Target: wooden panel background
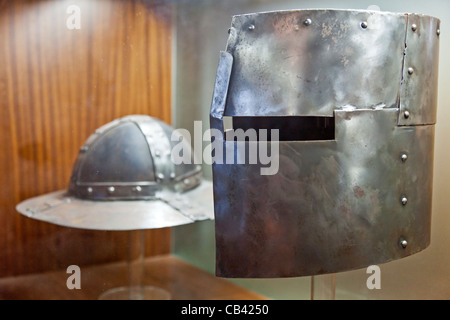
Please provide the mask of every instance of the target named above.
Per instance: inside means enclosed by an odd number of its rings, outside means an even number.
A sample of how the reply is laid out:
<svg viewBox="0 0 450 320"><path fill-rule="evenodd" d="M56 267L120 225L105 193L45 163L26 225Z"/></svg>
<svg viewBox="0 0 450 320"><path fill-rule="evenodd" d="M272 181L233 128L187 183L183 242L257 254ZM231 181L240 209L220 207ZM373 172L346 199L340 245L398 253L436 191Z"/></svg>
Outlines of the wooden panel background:
<svg viewBox="0 0 450 320"><path fill-rule="evenodd" d="M61 227L23 217L15 209L15 205L24 199L60 189L66 189L74 161L81 145L96 128L119 117L131 114L145 114L154 116L170 123L171 67L171 41L170 8L143 1L92 0L78 1L32 1L28 0L14 1L0 0L0 237L0 277L65 268L73 263L79 266L126 259L127 232L91 231ZM147 256L170 252L170 231L165 229L147 231ZM81 29L69 30L65 25L70 15L65 11L72 3L80 7Z"/></svg>

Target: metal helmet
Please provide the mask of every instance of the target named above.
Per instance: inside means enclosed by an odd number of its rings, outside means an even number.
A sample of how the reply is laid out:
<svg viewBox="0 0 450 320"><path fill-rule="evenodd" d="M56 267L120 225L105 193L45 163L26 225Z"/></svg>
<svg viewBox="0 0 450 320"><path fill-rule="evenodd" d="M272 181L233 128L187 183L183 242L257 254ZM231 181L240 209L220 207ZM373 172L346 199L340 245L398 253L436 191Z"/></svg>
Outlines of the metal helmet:
<svg viewBox="0 0 450 320"><path fill-rule="evenodd" d="M173 130L170 126L155 118L143 115L133 115L117 119L99 128L89 137L81 148L73 168L68 190L64 190L26 200L17 206L18 211L29 217L65 226L87 229L108 230L126 230L159 228L180 225L195 221L213 218L212 184L202 179L200 166L188 163L175 165L171 158L171 150L175 143L186 143L183 141L171 141ZM191 146L185 146L182 150L190 150Z"/></svg>
<svg viewBox="0 0 450 320"><path fill-rule="evenodd" d="M437 102L437 82L440 21L431 16L360 10L330 10L325 9L266 12L233 16L226 49L220 55L210 117L211 127L223 134L215 137L212 148L224 150L223 155L231 154L234 162L215 158L213 164L213 180L216 233L216 274L225 277L281 277L315 275L356 269L405 257L425 249L430 243L434 132ZM277 171L273 174L262 174L262 169L268 169L267 161L237 163L236 159L245 159L251 151L251 141L244 142L244 148L239 148L239 142L226 140L223 117L232 117L232 129L278 130L279 140L267 139L267 148L277 152Z"/></svg>

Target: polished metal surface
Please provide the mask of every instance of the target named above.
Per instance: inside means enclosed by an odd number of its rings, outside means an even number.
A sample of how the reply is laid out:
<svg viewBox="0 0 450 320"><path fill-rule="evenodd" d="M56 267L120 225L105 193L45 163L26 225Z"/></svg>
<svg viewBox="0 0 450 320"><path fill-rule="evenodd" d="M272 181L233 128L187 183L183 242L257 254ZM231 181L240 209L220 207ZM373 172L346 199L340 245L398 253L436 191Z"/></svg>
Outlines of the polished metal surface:
<svg viewBox="0 0 450 320"><path fill-rule="evenodd" d="M257 278L303 276L339 272L387 262L419 252L429 246L431 229L434 128L436 117L438 38L439 20L429 16L384 12L323 9L283 11L248 14L233 17L226 51L221 52L211 109L211 127L224 133L223 116L244 119L266 117L276 121L277 117L331 117L334 121L334 139L268 142L273 147L277 142L279 150L279 171L273 175L261 175L262 163L253 164L213 163L213 181L216 233L216 275L226 277ZM231 149L241 157L249 153L250 143L245 143L245 150L239 149L236 142L225 141L216 137L213 143L222 145L226 153Z"/></svg>
<svg viewBox="0 0 450 320"><path fill-rule="evenodd" d="M412 27L406 29L404 69L408 71L404 73L400 101L400 110L399 125L407 125L436 124L437 103L439 47L439 36L437 31L440 27L440 21L432 17L420 15L407 15L407 24ZM412 29L415 24L415 30Z"/></svg>
<svg viewBox="0 0 450 320"><path fill-rule="evenodd" d="M171 157L172 144L171 139L172 128L163 122L155 118L142 115L125 116L107 124L96 130L81 148L73 169L69 186L69 192L79 198L97 200L137 200L152 199L156 197L156 192L164 188L181 191L196 187L201 181L200 167L191 163L176 165L172 162ZM183 183L188 178L191 184Z"/></svg>
<svg viewBox="0 0 450 320"><path fill-rule="evenodd" d="M63 190L25 200L17 206L17 210L27 217L67 227L95 230L106 230L110 231L131 230L152 229L177 226L191 223L202 220L213 219L212 183L204 180L198 187L184 194L161 194L158 199L150 200L125 200L105 201L85 200L77 198Z"/></svg>
<svg viewBox="0 0 450 320"><path fill-rule="evenodd" d="M133 115L114 120L98 129L89 137L81 148L73 168L68 190L62 190L23 201L15 207L19 212L31 218L68 227L98 230L132 230L171 227L207 219L213 219L212 183L203 180L199 166L190 163L175 165L171 159L172 144L171 137L173 129L163 122L155 118L143 115Z"/></svg>
<svg viewBox="0 0 450 320"><path fill-rule="evenodd" d="M402 14L338 10L296 10L234 16L226 51L232 55L234 60L225 116L309 115L320 116L333 116L333 110L347 107L362 108L382 107L380 108L396 107L400 90L405 46L406 17ZM255 30L248 31L248 25L255 25ZM307 19L311 21L309 25L303 24Z"/></svg>

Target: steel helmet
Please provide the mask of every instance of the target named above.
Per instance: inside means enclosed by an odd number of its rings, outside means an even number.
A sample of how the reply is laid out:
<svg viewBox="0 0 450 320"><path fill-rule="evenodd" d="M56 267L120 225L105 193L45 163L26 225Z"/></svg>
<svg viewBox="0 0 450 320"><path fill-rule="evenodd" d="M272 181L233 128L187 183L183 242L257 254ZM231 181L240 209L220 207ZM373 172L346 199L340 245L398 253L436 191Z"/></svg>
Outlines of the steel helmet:
<svg viewBox="0 0 450 320"><path fill-rule="evenodd" d="M175 165L171 158L172 146L180 141L170 141L174 129L156 118L144 115L131 115L113 121L99 128L89 137L81 148L75 162L69 184L68 190L62 190L23 201L16 207L19 212L31 218L69 227L102 230L122 230L145 229L168 227L190 223L194 221L213 218L212 184L202 179L200 166L190 163Z"/></svg>
<svg viewBox="0 0 450 320"><path fill-rule="evenodd" d="M430 244L431 224L434 134L436 119L440 20L426 15L356 10L317 9L264 12L233 16L226 51L221 51L210 115L211 128L219 132L213 143L214 152L238 160L246 159L255 144L251 141L240 144L224 136L239 130L279 130L279 141L269 139L267 149L277 147L278 157L272 162L261 159L252 163L239 163L214 158L213 166L216 236L216 274L225 277L281 277L315 275L351 270L406 257L424 249ZM226 130L224 117L232 117L232 130Z"/></svg>

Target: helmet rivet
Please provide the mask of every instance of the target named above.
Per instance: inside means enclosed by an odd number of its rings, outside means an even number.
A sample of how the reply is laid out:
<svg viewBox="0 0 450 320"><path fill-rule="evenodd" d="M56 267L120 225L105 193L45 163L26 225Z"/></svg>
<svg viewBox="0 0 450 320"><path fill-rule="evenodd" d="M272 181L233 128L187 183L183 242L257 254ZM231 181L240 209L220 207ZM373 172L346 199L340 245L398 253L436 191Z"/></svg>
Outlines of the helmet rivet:
<svg viewBox="0 0 450 320"><path fill-rule="evenodd" d="M173 172L171 173L170 174L170 178L173 179L176 177L175 173Z"/></svg>
<svg viewBox="0 0 450 320"><path fill-rule="evenodd" d="M408 244L408 242L406 240L402 239L401 241L400 239L400 245L403 247L401 248L406 248Z"/></svg>
<svg viewBox="0 0 450 320"><path fill-rule="evenodd" d="M439 37L440 34L440 29L438 28L436 32Z"/></svg>
<svg viewBox="0 0 450 320"><path fill-rule="evenodd" d="M107 190L109 193L113 193L115 191L115 187L111 186L110 187L109 186Z"/></svg>
<svg viewBox="0 0 450 320"><path fill-rule="evenodd" d="M403 196L401 200L402 205L405 206L407 204L408 200L406 196Z"/></svg>
<svg viewBox="0 0 450 320"><path fill-rule="evenodd" d="M310 18L307 18L306 20L305 18L304 25L307 26L311 25L312 21Z"/></svg>
<svg viewBox="0 0 450 320"><path fill-rule="evenodd" d="M93 188L92 187L88 187L87 190L88 193L92 193L93 192Z"/></svg>
<svg viewBox="0 0 450 320"><path fill-rule="evenodd" d="M190 181L189 179L184 179L184 181L183 181L185 185L187 185L191 182Z"/></svg>
<svg viewBox="0 0 450 320"><path fill-rule="evenodd" d="M407 119L411 116L410 115L409 111L405 111L404 114L404 118Z"/></svg>
<svg viewBox="0 0 450 320"><path fill-rule="evenodd" d="M414 33L417 29L417 25L416 24L412 24L411 28Z"/></svg>
<svg viewBox="0 0 450 320"><path fill-rule="evenodd" d="M406 162L407 158L408 160L408 155L405 153L401 155L401 158L402 162Z"/></svg>
<svg viewBox="0 0 450 320"><path fill-rule="evenodd" d="M248 30L252 31L256 28L255 27L252 23L248 28Z"/></svg>
<svg viewBox="0 0 450 320"><path fill-rule="evenodd" d="M163 180L164 178L164 174L160 173L157 175L157 177L158 179Z"/></svg>
<svg viewBox="0 0 450 320"><path fill-rule="evenodd" d="M414 73L414 68L410 67L408 69L408 74L411 75Z"/></svg>
<svg viewBox="0 0 450 320"><path fill-rule="evenodd" d="M135 189L136 192L141 192L142 190L141 186L136 186Z"/></svg>
<svg viewBox="0 0 450 320"><path fill-rule="evenodd" d="M161 154L159 150L155 150L155 155L156 157L160 157Z"/></svg>
<svg viewBox="0 0 450 320"><path fill-rule="evenodd" d="M368 23L365 21L364 20L361 24L361 26L364 30L365 29L368 27Z"/></svg>

